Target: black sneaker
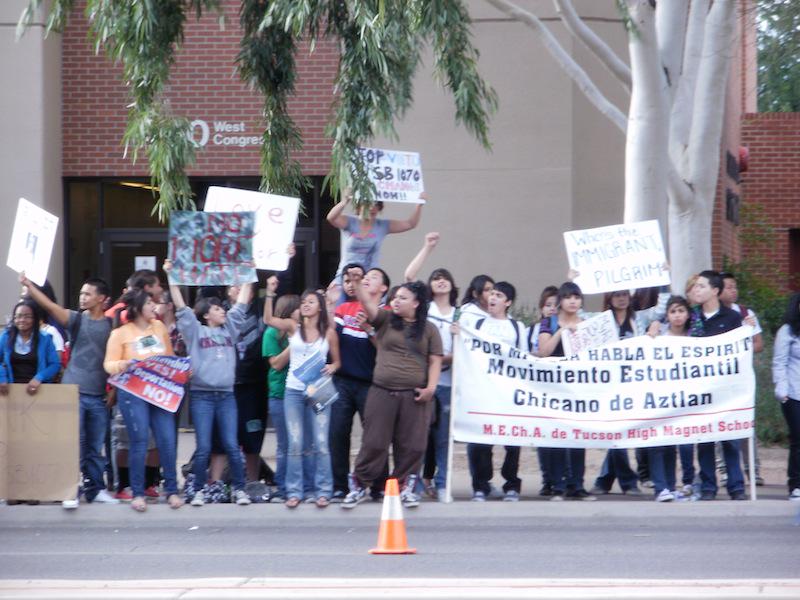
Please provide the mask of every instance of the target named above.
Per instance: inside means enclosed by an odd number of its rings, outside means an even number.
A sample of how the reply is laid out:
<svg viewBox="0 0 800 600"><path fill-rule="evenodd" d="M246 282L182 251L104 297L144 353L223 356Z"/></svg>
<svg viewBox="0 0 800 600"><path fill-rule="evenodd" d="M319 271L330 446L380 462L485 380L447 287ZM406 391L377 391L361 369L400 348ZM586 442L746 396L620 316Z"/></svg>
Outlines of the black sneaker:
<svg viewBox="0 0 800 600"><path fill-rule="evenodd" d="M730 496L731 500L738 501L743 501L748 500L744 491L737 491L730 494Z"/></svg>
<svg viewBox="0 0 800 600"><path fill-rule="evenodd" d="M573 492L566 493L566 498L584 501L596 501L597 497L588 493L585 489L580 489Z"/></svg>
<svg viewBox="0 0 800 600"><path fill-rule="evenodd" d="M330 501L332 503L342 503L347 495L344 491L338 490L331 495Z"/></svg>
<svg viewBox="0 0 800 600"><path fill-rule="evenodd" d="M546 497L552 496L553 494L553 490L551 485L549 484L544 484L540 490L539 492L539 496Z"/></svg>
<svg viewBox="0 0 800 600"><path fill-rule="evenodd" d="M711 501L715 500L716 496L715 492L706 491L701 494L699 499L702 501Z"/></svg>

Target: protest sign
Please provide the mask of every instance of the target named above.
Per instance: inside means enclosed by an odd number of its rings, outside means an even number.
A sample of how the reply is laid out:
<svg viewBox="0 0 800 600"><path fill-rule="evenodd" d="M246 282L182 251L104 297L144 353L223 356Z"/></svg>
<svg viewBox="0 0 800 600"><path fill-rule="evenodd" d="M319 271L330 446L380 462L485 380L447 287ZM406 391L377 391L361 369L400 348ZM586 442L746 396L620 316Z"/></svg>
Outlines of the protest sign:
<svg viewBox="0 0 800 600"><path fill-rule="evenodd" d="M192 211L173 211L170 216L168 255L174 265L170 273L170 282L179 285L201 286L230 285L252 282L258 278L253 264L252 243L255 216L252 212L221 213L211 213Z"/></svg>
<svg viewBox="0 0 800 600"><path fill-rule="evenodd" d="M59 219L55 216L20 197L18 204L16 217L10 243L7 264L10 268L18 272L24 271L29 279L38 285L44 285L46 279Z"/></svg>
<svg viewBox="0 0 800 600"><path fill-rule="evenodd" d="M665 269L666 259L658 222L652 221L565 232L564 236L569 266L580 274L574 280L585 294L598 293L627 289L662 286L670 283L669 272Z"/></svg>
<svg viewBox="0 0 800 600"><path fill-rule="evenodd" d="M306 359L305 361L292 371L292 375L301 382L307 385L311 384L321 377L323 368L325 367L325 361L326 357L321 353L317 351Z"/></svg>
<svg viewBox="0 0 800 600"><path fill-rule="evenodd" d="M0 404L0 468L0 498L18 500L59 501L76 498L80 470L79 465L79 398L77 385L61 384L42 384L35 395L28 395L25 384L10 384L8 393Z"/></svg>
<svg viewBox="0 0 800 600"><path fill-rule="evenodd" d="M253 255L256 268L281 271L287 270L289 261L288 248L293 241L300 203L298 198L269 194L248 190L211 186L208 191L204 207L204 212L255 212L253 247Z"/></svg>
<svg viewBox="0 0 800 600"><path fill-rule="evenodd" d="M622 448L656 446L738 439L752 436L754 426L754 400L755 380L752 365L752 327L743 327L719 336L700 338L673 336L631 338L600 348L586 350L577 361L537 358L500 342L482 337L479 332L462 327L454 343L454 379L453 430L455 440L487 444L579 448Z"/></svg>
<svg viewBox="0 0 800 600"><path fill-rule="evenodd" d="M109 384L130 393L151 404L173 413L177 412L184 395L184 386L189 379L191 366L189 358L173 356L165 356L161 355L134 362L125 372L113 376L108 379Z"/></svg>
<svg viewBox="0 0 800 600"><path fill-rule="evenodd" d="M374 183L376 190L375 201L386 201L424 204L425 202L420 196L424 189L420 156L415 152L408 152L370 148L360 148L361 157L366 167L370 180Z"/></svg>
<svg viewBox="0 0 800 600"><path fill-rule="evenodd" d="M565 357L572 357L585 350L602 346L618 341L619 334L612 311L608 310L583 321L578 324L575 331L565 330L562 334L562 341Z"/></svg>

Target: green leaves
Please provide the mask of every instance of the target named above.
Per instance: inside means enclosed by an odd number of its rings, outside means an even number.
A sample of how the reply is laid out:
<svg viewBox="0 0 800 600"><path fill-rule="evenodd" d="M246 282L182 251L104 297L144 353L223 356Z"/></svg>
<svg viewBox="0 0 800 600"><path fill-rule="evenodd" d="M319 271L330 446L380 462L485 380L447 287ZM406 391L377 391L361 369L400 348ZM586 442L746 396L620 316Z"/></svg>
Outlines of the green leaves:
<svg viewBox="0 0 800 600"><path fill-rule="evenodd" d="M761 112L800 112L800 5L790 0L759 0L758 5L758 106Z"/></svg>
<svg viewBox="0 0 800 600"><path fill-rule="evenodd" d="M308 183L293 155L303 147L300 131L287 112L289 101L295 91L296 57L299 40L315 41L327 35L340 41L340 60L335 81L333 115L326 132L332 137L331 169L327 180L333 194L352 186L357 209L366 209L375 197L360 156L359 147L367 145L377 132L396 138L395 123L413 103L413 79L419 66L421 48L430 43L433 50L436 76L454 96L457 122L464 125L484 147L489 148L488 121L497 104L497 96L478 74L478 53L471 41L470 19L462 0L241 0L240 21L243 32L237 63L241 78L263 93L262 190L295 195ZM172 115L163 93L182 38L188 13L199 18L204 11L220 10L221 0L85 0L93 46L122 65L124 79L130 90L129 120L122 142L135 161L143 149L147 157L153 185L159 190L154 210L163 221L171 211L193 205L186 170L195 160L187 119ZM75 0L52 0L46 30L62 30ZM42 0L31 0L20 20L20 31L29 26Z"/></svg>

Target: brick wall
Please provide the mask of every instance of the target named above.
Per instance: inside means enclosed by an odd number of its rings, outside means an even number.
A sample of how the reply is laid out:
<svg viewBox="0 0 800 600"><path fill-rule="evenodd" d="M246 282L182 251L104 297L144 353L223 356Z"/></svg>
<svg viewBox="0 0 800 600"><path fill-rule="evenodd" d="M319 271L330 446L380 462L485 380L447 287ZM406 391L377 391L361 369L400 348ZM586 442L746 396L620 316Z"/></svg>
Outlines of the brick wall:
<svg viewBox="0 0 800 600"><path fill-rule="evenodd" d="M786 276L783 280L785 289L798 289L797 256L792 261L789 230L800 228L800 113L749 113L744 116L742 127L742 142L749 150L749 170L742 174L742 185L744 197L748 206L758 208L753 213L754 224L749 227L756 233L765 234L765 239L744 239L743 244L743 254L745 258L763 263L764 275L771 269L776 269Z"/></svg>
<svg viewBox="0 0 800 600"><path fill-rule="evenodd" d="M216 176L258 175L260 162L259 146L239 147L214 143L214 122L244 123L244 132L221 132L217 139L259 136L264 126L261 116L262 99L240 80L236 72L235 60L241 35L236 0L224 0L223 5L226 22L224 31L220 29L216 12L207 13L199 21L191 14L185 26L185 41L179 53L166 94L176 115L206 122L210 130L208 144L197 152L197 163L190 171L191 175ZM124 156L121 141L126 122L128 97L121 79L121 67L112 63L103 53L96 55L87 37L88 24L83 15L83 1L78 3L63 37L63 168L65 177L88 176L147 176L146 162L142 156L135 166ZM307 44L297 54L298 74L296 84L297 95L290 103L290 112L301 129L305 141L304 150L297 156L308 176L328 173L330 158L330 141L323 135L333 96L333 83L338 62L337 46L331 40L317 42L314 53L309 55ZM203 126L198 123L194 130L196 141L202 138Z"/></svg>

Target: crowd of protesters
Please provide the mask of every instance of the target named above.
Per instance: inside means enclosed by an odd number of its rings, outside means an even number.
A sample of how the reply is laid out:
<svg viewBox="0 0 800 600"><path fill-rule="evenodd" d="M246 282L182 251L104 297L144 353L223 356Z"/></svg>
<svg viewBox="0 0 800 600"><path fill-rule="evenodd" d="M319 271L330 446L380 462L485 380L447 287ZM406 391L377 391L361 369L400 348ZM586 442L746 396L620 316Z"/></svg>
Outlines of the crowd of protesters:
<svg viewBox="0 0 800 600"><path fill-rule="evenodd" d="M421 216L420 205L406 221L380 219L380 202L363 218L344 215L347 200L332 208L327 220L342 231L344 242L340 268L328 288L277 296L278 278L270 277L262 294L250 284L229 287L225 293L200 288L192 310L184 302L184 291L147 269L132 273L120 298L110 307L113 293L102 279L90 278L81 287L77 312L60 306L48 286L39 287L21 275L23 294L0 341L0 394L7 394L9 383L24 383L28 394L36 394L41 383L76 383L79 389L81 493L88 503L127 502L140 513L161 496L175 510L186 502L198 507L210 502L282 502L292 510L302 503L353 508L368 498L381 499L386 477L398 478L403 506L415 508L423 497L446 502L454 339L462 326L539 357L564 356L562 335L590 316L583 309L584 296L571 271L565 283L543 288L536 318L529 326L514 318L515 286L482 273L472 278L460 302L458 286L448 268L434 267L425 283L417 277L439 242L439 233L429 233L397 287L378 263L384 236L415 228ZM593 485L585 487L585 448L537 448L542 498L592 501L610 492L615 481L625 495L645 496L649 487L656 502L716 499L720 471L731 500L746 499L741 440L636 449L634 469L626 449L609 449ZM689 279L683 296L656 289L606 293L603 308L611 311L621 339L640 335L714 336L747 324L754 326L753 350L764 347L760 327L752 311L738 304L735 276L706 270ZM128 392L108 386L108 376L124 372L138 360L159 355L189 356L192 373L186 394L196 438L195 450L180 487L177 470L177 416ZM790 499L800 499L800 294L793 295L775 340L773 367L775 391L790 431L788 490ZM520 446L503 447L502 487L493 486L493 446L471 442L467 447L473 502L521 499ZM325 406L309 401L315 392L300 372L314 360L320 364L319 376L331 380L339 396ZM260 456L269 414L276 437L275 470L266 466ZM355 460L351 460L352 427L357 414L364 430ZM163 269L169 279L171 264L166 260Z"/></svg>

